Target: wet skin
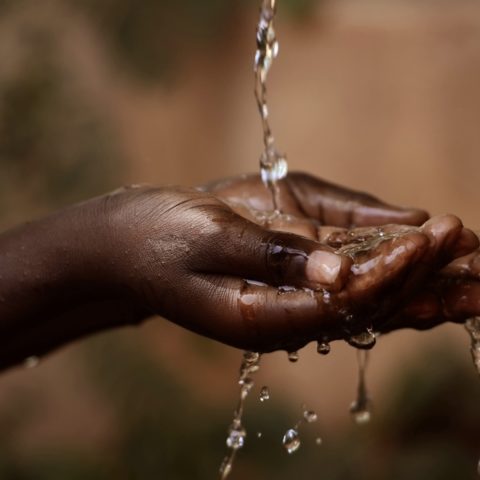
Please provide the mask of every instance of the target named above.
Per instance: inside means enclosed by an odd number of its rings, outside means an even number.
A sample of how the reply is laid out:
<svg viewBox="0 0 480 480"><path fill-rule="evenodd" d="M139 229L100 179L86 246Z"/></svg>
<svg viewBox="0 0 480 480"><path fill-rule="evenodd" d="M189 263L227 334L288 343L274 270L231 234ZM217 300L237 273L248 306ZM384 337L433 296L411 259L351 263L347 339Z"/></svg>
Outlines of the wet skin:
<svg viewBox="0 0 480 480"><path fill-rule="evenodd" d="M394 330L407 327L421 330L425 330L448 321L460 323L471 317L480 316L480 249L470 254L457 259L452 262L437 274L430 277L422 289L405 308L384 325L386 331Z"/></svg>
<svg viewBox="0 0 480 480"><path fill-rule="evenodd" d="M138 323L154 314L158 314L193 331L239 348L269 352L281 348L293 350L312 340L325 337L340 338L372 325L381 331L394 312L402 311L424 286L438 279L441 285L450 273L435 275L454 259L471 252L478 247L478 239L454 215L428 219L426 212L389 206L368 195L342 189L304 174L292 174L280 185L283 216L269 217L263 213L271 208L269 194L255 175L220 182L201 189L138 187L126 188L72 207L0 235L0 368L12 365L31 355L41 355L67 342L103 329ZM365 227L394 223L380 232L376 228L366 235ZM416 316L409 314L404 320L413 324ZM405 326L399 320L394 328ZM336 230L346 228L340 236Z"/></svg>
<svg viewBox="0 0 480 480"><path fill-rule="evenodd" d="M330 339L347 338L349 333L357 333L370 326L383 333L402 328L428 329L448 321L463 322L468 318L480 314L480 249L468 254L478 243L477 235L470 230L463 228L459 219L450 214L430 220L422 229L430 238L431 246L435 241L432 236L444 235L445 249L443 254L438 251L437 265L422 258L412 270L405 266L407 273L403 285L400 272L398 276L399 284L393 281L389 288L389 267L380 261L378 270L381 278L375 279L371 270L364 278L364 282L352 280L345 285L343 294L330 295L330 319L335 323L333 328L325 333ZM370 265L376 262L360 260L374 247L401 234L403 242L409 229L404 226L387 224L419 225L428 219L428 214L421 210L395 207L384 203L371 195L342 188L303 173L292 173L280 186L283 215L271 219L264 213L272 208L270 198L256 175L250 175L213 183L208 188L223 199L238 213L269 228L297 233L318 241L352 257L354 264L352 271L365 270L356 264ZM381 295L371 297L371 304L364 307L357 302L355 285L360 285L357 291L361 302L366 302L369 297L368 284L375 285L377 279ZM345 313L353 322L353 329L345 320ZM353 308L346 306L348 302L353 303ZM449 264L443 268L439 266L443 264ZM341 302L348 296L347 302Z"/></svg>

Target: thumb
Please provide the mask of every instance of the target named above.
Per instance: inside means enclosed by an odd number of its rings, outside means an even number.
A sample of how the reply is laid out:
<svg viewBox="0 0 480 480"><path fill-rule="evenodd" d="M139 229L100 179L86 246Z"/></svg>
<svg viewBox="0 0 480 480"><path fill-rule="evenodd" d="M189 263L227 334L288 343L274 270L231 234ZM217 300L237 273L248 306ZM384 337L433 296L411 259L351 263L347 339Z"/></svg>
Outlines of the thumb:
<svg viewBox="0 0 480 480"><path fill-rule="evenodd" d="M302 287L316 289L325 288L336 290L342 287L350 271L351 259L345 255L339 254L329 247L304 237L289 233L268 230L233 213L232 220L228 227L215 235L208 248L210 254L202 255L200 260L201 264L197 263L196 268L203 272L235 276L266 283L270 285Z"/></svg>

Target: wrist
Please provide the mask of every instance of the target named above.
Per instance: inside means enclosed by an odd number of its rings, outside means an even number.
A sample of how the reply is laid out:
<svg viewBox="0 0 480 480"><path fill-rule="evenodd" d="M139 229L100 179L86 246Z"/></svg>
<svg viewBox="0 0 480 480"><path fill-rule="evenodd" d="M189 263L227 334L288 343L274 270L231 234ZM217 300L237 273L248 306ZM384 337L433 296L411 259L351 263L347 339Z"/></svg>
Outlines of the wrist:
<svg viewBox="0 0 480 480"><path fill-rule="evenodd" d="M113 284L110 277L108 254L112 247L99 204L99 200L95 199L84 204L76 205L47 217L18 227L0 235L0 290L3 301L0 305L0 318L25 318L50 309L55 310L86 295L96 295Z"/></svg>

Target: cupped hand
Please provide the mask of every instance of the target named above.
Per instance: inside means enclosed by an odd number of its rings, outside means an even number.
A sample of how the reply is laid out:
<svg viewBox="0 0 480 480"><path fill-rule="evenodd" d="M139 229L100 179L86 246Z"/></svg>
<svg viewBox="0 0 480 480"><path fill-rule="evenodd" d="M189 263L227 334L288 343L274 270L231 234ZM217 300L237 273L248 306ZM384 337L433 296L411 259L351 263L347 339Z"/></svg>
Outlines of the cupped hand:
<svg viewBox="0 0 480 480"><path fill-rule="evenodd" d="M280 184L282 214L270 214L270 195L256 176L247 176L216 183L201 189L130 187L79 204L0 234L1 345L0 368L11 366L32 355L42 355L65 343L104 329L137 323L154 314L159 314L191 330L239 348L261 351L280 349L294 350L314 339L350 338L369 329L381 330L386 319L401 311L437 272L456 258L469 253L478 247L478 240L455 216L436 217L417 227L428 218L424 211L389 206L370 196L332 185L307 175L294 173ZM440 287L451 287L460 260L444 270ZM385 223L408 224L377 227L368 227ZM469 277L462 282L476 281Z"/></svg>
<svg viewBox="0 0 480 480"><path fill-rule="evenodd" d="M382 322L393 309L397 309L433 269L438 269L478 244L463 246L468 233L456 217L448 216L431 219L421 227L392 226L382 235L373 235L361 242L355 239L338 252L332 247L294 234L270 230L239 215L239 206L251 201L262 209L262 193L255 179L248 177L232 183L209 187L214 194L222 193L222 200L209 193L183 189L146 187L127 189L106 197L105 203L115 237L114 276L127 284L137 303L150 312L159 314L193 331L240 348L261 351L280 349L294 350L314 339L333 339L353 335ZM295 184L305 197L290 196L289 204L281 202L285 212L316 211L340 225L364 225L398 219L405 223L414 223L425 218L425 214L417 210L405 210L387 206L369 196L356 194L324 184L320 193L315 193L311 178L306 176L305 183ZM304 215L305 224L314 225L316 238L320 221ZM244 203L238 202L234 212L231 199L237 198L243 190ZM225 201L225 191L230 191L229 202ZM323 202L323 206L315 206L315 201Z"/></svg>
<svg viewBox="0 0 480 480"><path fill-rule="evenodd" d="M279 184L282 215L271 215L272 203L270 193L263 185L257 175L246 175L213 183L206 188L224 200L238 213L270 229L293 232L315 239L336 249L355 249L355 245L397 229L398 227L385 226L378 230L363 227L390 224L419 225L428 219L428 215L424 210L392 206L368 194L341 187L301 172L293 172ZM410 281L409 296L403 291L401 295L406 305L394 300L395 295L390 294L380 302L391 306L383 310L392 317L381 320L381 310L376 310L375 320L378 329L389 330L407 327L426 330L446 321L464 322L469 316L480 315L480 253L474 252L451 263L440 274L437 267L428 276L424 268L424 284ZM471 231L465 230L462 234L455 252L451 252L452 258L471 251L477 242ZM370 323L370 320L357 321L357 327ZM413 298L411 302L407 301L408 296Z"/></svg>

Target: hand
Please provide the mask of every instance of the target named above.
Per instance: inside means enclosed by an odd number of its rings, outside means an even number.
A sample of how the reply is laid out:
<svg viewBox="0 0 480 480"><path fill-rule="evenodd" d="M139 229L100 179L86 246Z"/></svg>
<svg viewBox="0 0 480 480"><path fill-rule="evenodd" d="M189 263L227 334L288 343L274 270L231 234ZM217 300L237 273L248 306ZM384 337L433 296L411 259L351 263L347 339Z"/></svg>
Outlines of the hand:
<svg viewBox="0 0 480 480"><path fill-rule="evenodd" d="M177 188L136 187L124 189L73 207L0 236L0 290L2 294L0 309L2 340L0 366L7 366L30 355L40 355L66 342L101 329L138 322L155 312L187 328L228 344L246 349L268 351L282 348L293 350L316 338L340 338L367 323L380 321L411 296L411 290L421 282L430 271L444 266L453 258L478 246L464 243L470 237L457 218L449 216L430 220L422 228L393 226L387 236L370 239L360 247L337 253L330 246L288 233L273 232L239 216L223 201L209 193ZM294 183L302 195L296 194L286 212L292 211L299 201L296 212L321 211L323 217L342 225L372 223L397 219L405 223L415 223L425 218L426 213L387 206L369 196L346 191L304 176L305 182ZM240 187L244 181L247 192L262 194L252 177L229 184ZM303 215L304 224L317 228L319 220ZM312 230L312 238L323 230ZM220 194L219 184L212 189ZM232 199L241 196L233 191Z"/></svg>
<svg viewBox="0 0 480 480"><path fill-rule="evenodd" d="M194 331L237 347L263 351L278 349L295 349L316 338L338 338L384 321L392 310L403 304L431 270L443 266L453 258L478 246L456 217L448 216L432 219L420 228L390 227L383 237L372 236L359 247L358 238L353 239L354 249L346 250L339 266L332 255L333 250L302 238L287 234L273 233L235 215L227 205L211 195L182 190L171 190L146 188L122 192L115 200L120 225L134 225L135 237L129 240L129 250L137 250L135 288L138 301L153 311ZM367 195L353 194L317 181L323 187L320 194L313 191L315 182L304 176L311 191L304 187L310 202L323 201L323 216L344 224L355 222L362 225L394 219L412 223L425 218L426 214L417 210L406 210L388 206ZM269 205L262 200L264 188L254 177L221 183L209 188L213 193L236 200L236 211L253 202L259 207L254 214ZM287 206L283 201L285 211L292 211L299 202L297 198ZM306 219L305 224L317 226L318 220ZM305 203L303 209L315 210L314 205ZM132 264L126 264L126 273L131 272ZM117 237L127 239L128 235L120 232ZM329 271L335 271L337 276L329 278ZM278 290L283 285L290 287Z"/></svg>
<svg viewBox="0 0 480 480"><path fill-rule="evenodd" d="M428 214L422 210L401 208L389 205L368 194L345 189L303 173L293 172L279 186L283 215L273 216L268 213L272 208L271 196L257 175L248 175L212 183L207 188L225 201L238 213L268 228L296 233L315 239L336 249L361 242L378 236L378 230L354 227L378 226L391 223L419 225L428 219ZM429 287L422 286L422 290L411 303L404 305L397 301L398 312L389 319L377 320L377 328L384 331L407 327L423 330L447 321L462 321L475 314L480 316L480 253L476 252L452 262L435 281L432 273L428 278ZM476 242L471 232L465 230L454 257L472 249ZM394 303L390 295L385 301L392 307ZM383 234L393 228L389 226L381 230Z"/></svg>

